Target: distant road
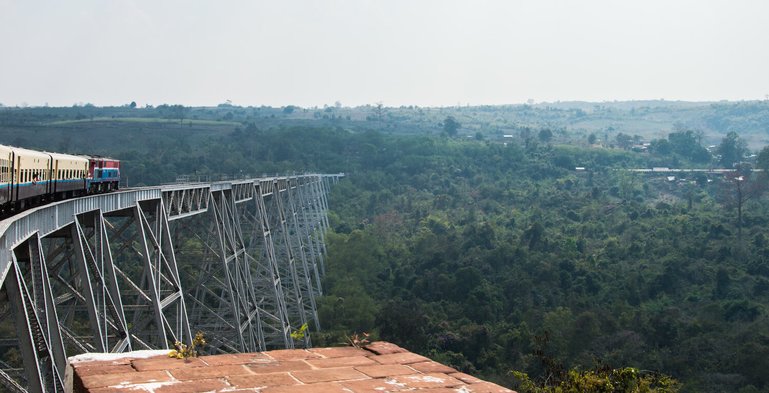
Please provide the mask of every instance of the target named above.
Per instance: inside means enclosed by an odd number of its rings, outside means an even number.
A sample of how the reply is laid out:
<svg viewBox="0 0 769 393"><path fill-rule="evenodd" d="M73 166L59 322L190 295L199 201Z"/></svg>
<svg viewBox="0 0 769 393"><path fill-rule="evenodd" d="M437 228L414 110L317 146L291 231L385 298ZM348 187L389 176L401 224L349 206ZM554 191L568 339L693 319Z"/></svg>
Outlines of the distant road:
<svg viewBox="0 0 769 393"><path fill-rule="evenodd" d="M702 173L723 174L727 173L736 172L738 169L714 168L677 168L657 167L652 168L621 169L618 170L622 170L630 172L647 173ZM757 172L762 172L762 169L753 169L750 171Z"/></svg>

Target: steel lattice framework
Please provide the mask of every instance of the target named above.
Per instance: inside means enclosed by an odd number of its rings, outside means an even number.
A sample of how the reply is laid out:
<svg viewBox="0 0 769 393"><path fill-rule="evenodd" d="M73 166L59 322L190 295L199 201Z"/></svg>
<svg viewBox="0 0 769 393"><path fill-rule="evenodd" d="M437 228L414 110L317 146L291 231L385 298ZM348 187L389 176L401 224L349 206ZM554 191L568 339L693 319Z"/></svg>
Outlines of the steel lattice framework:
<svg viewBox="0 0 769 393"><path fill-rule="evenodd" d="M209 350L220 352L252 352L275 348L310 347L310 334L297 339L290 334L306 323L312 331L320 329L315 301L321 292L325 250L324 233L329 225L327 216L329 188L344 174L271 177L227 182L181 184L134 189L64 201L31 210L0 222L0 389L15 392L63 392L66 357L83 352L120 352L141 349L167 349L177 341L190 343L195 331L205 331Z"/></svg>

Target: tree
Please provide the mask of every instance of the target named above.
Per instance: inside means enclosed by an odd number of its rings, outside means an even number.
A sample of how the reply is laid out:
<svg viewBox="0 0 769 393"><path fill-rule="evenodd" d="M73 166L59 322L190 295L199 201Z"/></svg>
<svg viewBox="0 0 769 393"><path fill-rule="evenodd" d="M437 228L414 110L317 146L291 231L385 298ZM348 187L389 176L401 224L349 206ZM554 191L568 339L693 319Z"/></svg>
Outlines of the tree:
<svg viewBox="0 0 769 393"><path fill-rule="evenodd" d="M627 134L623 133L620 133L616 135L616 141L618 146L624 149L629 149L633 142L633 137Z"/></svg>
<svg viewBox="0 0 769 393"><path fill-rule="evenodd" d="M443 128L447 135L452 136L456 136L459 128L461 128L461 124L452 116L447 116L443 123Z"/></svg>
<svg viewBox="0 0 769 393"><path fill-rule="evenodd" d="M541 129L538 134L538 138L543 142L545 143L549 142L552 138L553 137L553 133L550 129L544 128L546 129Z"/></svg>
<svg viewBox="0 0 769 393"><path fill-rule="evenodd" d="M689 130L675 132L668 134L668 141L673 152L697 162L706 162L710 160L710 153L700 144L701 136L697 131Z"/></svg>
<svg viewBox="0 0 769 393"><path fill-rule="evenodd" d="M765 146L759 153L757 157L757 168L762 170L765 176L769 170L769 146Z"/></svg>
<svg viewBox="0 0 769 393"><path fill-rule="evenodd" d="M596 143L597 138L595 134L593 133L591 133L588 137L588 144L592 145Z"/></svg>
<svg viewBox="0 0 769 393"><path fill-rule="evenodd" d="M560 378L539 382L535 382L525 373L517 371L512 371L512 375L518 380L519 385L517 389L522 393L675 393L681 389L678 381L666 375L659 373L644 371L628 367L619 369L596 368L592 370L582 371L573 368L567 372Z"/></svg>
<svg viewBox="0 0 769 393"><path fill-rule="evenodd" d="M376 120L379 121L383 121L384 115L384 110L383 103L381 102L377 102L374 108L374 115Z"/></svg>
<svg viewBox="0 0 769 393"><path fill-rule="evenodd" d="M174 118L178 118L180 121L180 125L182 125L184 119L189 109L189 108L186 107L182 105L177 104L171 106L170 109L171 114Z"/></svg>
<svg viewBox="0 0 769 393"><path fill-rule="evenodd" d="M727 173L724 184L728 187L726 197L726 204L734 206L737 210L737 219L738 239L742 239L743 213L745 203L749 200L762 194L766 187L766 182L758 180L749 173L745 174L738 171Z"/></svg>
<svg viewBox="0 0 769 393"><path fill-rule="evenodd" d="M137 106L136 102L134 101L132 101L129 105L129 106L131 109L135 109Z"/></svg>
<svg viewBox="0 0 769 393"><path fill-rule="evenodd" d="M672 148L670 142L665 139L656 139L651 141L649 148L651 152L662 155L668 155L672 152Z"/></svg>
<svg viewBox="0 0 769 393"><path fill-rule="evenodd" d="M285 114L289 114L293 113L296 109L297 107L293 105L288 105L283 108L282 111Z"/></svg>
<svg viewBox="0 0 769 393"><path fill-rule="evenodd" d="M727 168L732 168L737 163L742 161L747 152L747 146L745 141L741 139L737 133L733 131L731 131L723 138L721 143L718 147L718 153L720 156L719 163Z"/></svg>

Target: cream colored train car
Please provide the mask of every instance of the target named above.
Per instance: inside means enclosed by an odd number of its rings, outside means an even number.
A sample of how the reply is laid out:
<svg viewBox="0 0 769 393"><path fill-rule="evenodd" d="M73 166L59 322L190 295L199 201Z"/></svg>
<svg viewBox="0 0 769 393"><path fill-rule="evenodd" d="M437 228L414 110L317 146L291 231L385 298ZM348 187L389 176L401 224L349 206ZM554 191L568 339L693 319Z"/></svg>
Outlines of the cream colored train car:
<svg viewBox="0 0 769 393"><path fill-rule="evenodd" d="M41 152L20 148L0 145L0 215L5 216L24 209L29 206L56 199L69 197L86 193L88 188L88 168L89 162L87 158L64 154Z"/></svg>
<svg viewBox="0 0 769 393"><path fill-rule="evenodd" d="M14 157L12 148L8 146L0 145L0 206L4 206L9 203L10 203L12 194L13 173L14 165L13 167Z"/></svg>
<svg viewBox="0 0 769 393"><path fill-rule="evenodd" d="M48 154L32 150L20 148L12 147L12 161L11 159L12 172L11 195L12 201L19 201L38 198L51 192L50 173L51 158Z"/></svg>
<svg viewBox="0 0 769 393"><path fill-rule="evenodd" d="M89 162L87 158L71 155L55 153L45 153L51 156L52 161L51 168L51 176L54 181L52 192L58 194L63 192L74 193L87 190L87 184L88 168Z"/></svg>

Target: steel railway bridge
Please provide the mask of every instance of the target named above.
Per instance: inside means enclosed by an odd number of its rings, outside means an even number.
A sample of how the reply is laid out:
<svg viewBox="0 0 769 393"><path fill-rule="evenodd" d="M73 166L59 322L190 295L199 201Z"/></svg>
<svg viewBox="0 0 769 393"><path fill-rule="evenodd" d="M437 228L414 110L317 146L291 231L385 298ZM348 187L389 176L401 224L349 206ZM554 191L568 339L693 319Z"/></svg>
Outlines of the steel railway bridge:
<svg viewBox="0 0 769 393"><path fill-rule="evenodd" d="M64 201L27 211L0 223L0 391L21 392L63 392L66 357L83 352L119 352L143 349L167 349L177 341L190 344L196 331L205 332L208 352L251 352L274 348L310 347L310 335L292 334L307 323L312 331L320 328L315 301L321 293L320 280L324 271L324 233L327 228L328 189L344 174L270 177L226 182L181 184L133 189Z"/></svg>

